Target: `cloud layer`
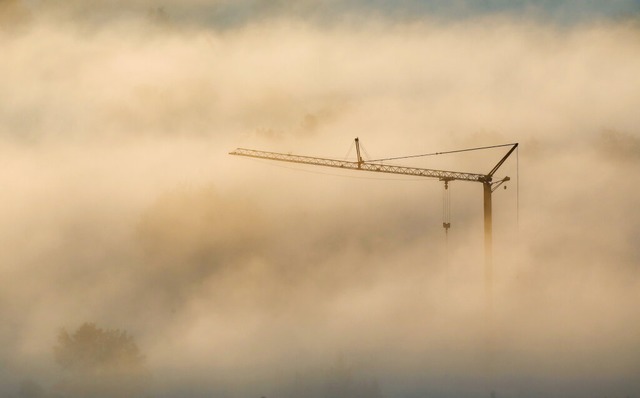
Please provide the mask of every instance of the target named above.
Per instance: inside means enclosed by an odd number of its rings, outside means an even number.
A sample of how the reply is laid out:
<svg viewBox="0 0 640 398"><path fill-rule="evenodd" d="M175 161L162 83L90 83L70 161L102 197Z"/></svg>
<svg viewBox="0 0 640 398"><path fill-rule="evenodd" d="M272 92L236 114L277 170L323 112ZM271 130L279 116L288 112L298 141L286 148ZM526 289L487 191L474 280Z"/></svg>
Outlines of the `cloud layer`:
<svg viewBox="0 0 640 398"><path fill-rule="evenodd" d="M503 15L486 15L461 22L437 20L369 19L359 24L314 24L286 14L229 29L158 24L156 17L123 19L96 30L80 22L31 14L0 33L3 61L0 67L0 148L3 165L0 307L6 326L0 333L1 384L4 392L13 394L22 379L34 379L50 390L62 376L51 357L59 327L74 328L86 321L126 330L136 338L155 380L148 390L157 396L245 395L322 396L336 389L346 394L476 396L494 389L502 396L582 396L586 390L604 394L637 394L639 301L637 187L639 171L640 31L632 20L562 26ZM226 155L235 146L343 158L355 136L361 137L370 159L520 141L518 163L513 156L498 173L513 177L509 189L495 192L495 311L488 327L483 298L481 187L470 183L452 182L453 227L446 245L441 225L442 183L292 166L283 167ZM416 166L487 173L505 151L415 159Z"/></svg>

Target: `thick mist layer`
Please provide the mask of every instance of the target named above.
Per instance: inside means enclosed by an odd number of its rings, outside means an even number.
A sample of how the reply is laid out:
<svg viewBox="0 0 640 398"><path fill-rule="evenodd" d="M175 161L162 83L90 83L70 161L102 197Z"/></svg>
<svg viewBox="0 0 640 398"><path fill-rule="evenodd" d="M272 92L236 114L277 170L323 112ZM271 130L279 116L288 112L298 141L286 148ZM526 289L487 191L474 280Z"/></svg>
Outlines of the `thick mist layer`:
<svg viewBox="0 0 640 398"><path fill-rule="evenodd" d="M128 332L144 356L145 394L161 397L186 396L488 396L492 390L499 396L639 395L640 350L638 301L640 296L638 189L640 165L640 47L640 30L633 20L559 26L516 17L488 15L459 22L380 19L327 25L304 22L292 12L226 29L172 23L158 10L96 27L15 4L1 8L4 27L0 34L0 157L2 164L0 295L0 390L4 395L63 394L74 376L53 356L62 328L68 337L85 323ZM351 142L360 136L368 160L519 141L520 148L497 173L512 177L507 189L494 192L495 297L491 321L484 312L482 186L452 181L452 227L446 241L441 220L443 187L441 182L256 161L227 155L235 146L336 158L355 157ZM412 159L404 165L487 173L506 151L500 150Z"/></svg>

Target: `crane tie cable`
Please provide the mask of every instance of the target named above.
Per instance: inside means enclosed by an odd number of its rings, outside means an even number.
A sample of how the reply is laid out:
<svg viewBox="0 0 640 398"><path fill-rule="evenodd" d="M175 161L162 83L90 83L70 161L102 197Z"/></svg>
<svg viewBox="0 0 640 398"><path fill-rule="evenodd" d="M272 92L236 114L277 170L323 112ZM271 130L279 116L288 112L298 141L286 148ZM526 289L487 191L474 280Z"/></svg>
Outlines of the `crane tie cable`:
<svg viewBox="0 0 640 398"><path fill-rule="evenodd" d="M441 152L437 152L422 154L397 157L369 160L369 162L379 162L383 161L404 159L430 156L448 154L465 152L481 150L497 148L511 146L516 145L512 143L510 144L505 144L489 146L470 148L458 150L447 151Z"/></svg>

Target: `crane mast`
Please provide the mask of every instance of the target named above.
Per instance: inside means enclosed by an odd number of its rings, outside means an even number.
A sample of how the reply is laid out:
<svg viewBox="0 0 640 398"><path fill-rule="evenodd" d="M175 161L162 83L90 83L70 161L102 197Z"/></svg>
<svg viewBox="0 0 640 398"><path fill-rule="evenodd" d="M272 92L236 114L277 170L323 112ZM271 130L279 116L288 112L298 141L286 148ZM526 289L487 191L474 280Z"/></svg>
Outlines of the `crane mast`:
<svg viewBox="0 0 640 398"><path fill-rule="evenodd" d="M404 175L439 179L447 184L451 181L465 181L483 183L483 197L485 270L484 274L485 296L487 312L491 315L493 304L493 264L492 211L492 193L501 185L510 180L508 176L493 182L493 176L518 146L518 143L503 145L511 147L490 172L485 174L453 171L421 168L385 164L378 161L368 162L361 158L359 138L355 138L355 142L357 154L357 162L350 161L263 151L243 148L238 148L228 154L234 155L278 161L337 168L344 169ZM452 152L461 152L465 150Z"/></svg>

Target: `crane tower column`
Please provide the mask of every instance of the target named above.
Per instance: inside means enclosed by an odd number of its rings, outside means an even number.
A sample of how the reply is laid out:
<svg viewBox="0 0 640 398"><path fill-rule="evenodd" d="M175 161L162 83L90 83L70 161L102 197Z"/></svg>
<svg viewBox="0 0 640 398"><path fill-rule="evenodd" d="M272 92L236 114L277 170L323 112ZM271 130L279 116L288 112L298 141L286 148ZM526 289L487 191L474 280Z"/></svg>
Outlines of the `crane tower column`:
<svg viewBox="0 0 640 398"><path fill-rule="evenodd" d="M491 314L493 305L493 272L492 249L492 185L490 181L483 182L484 200L484 227L485 263L484 277L485 281L485 297L487 314Z"/></svg>

